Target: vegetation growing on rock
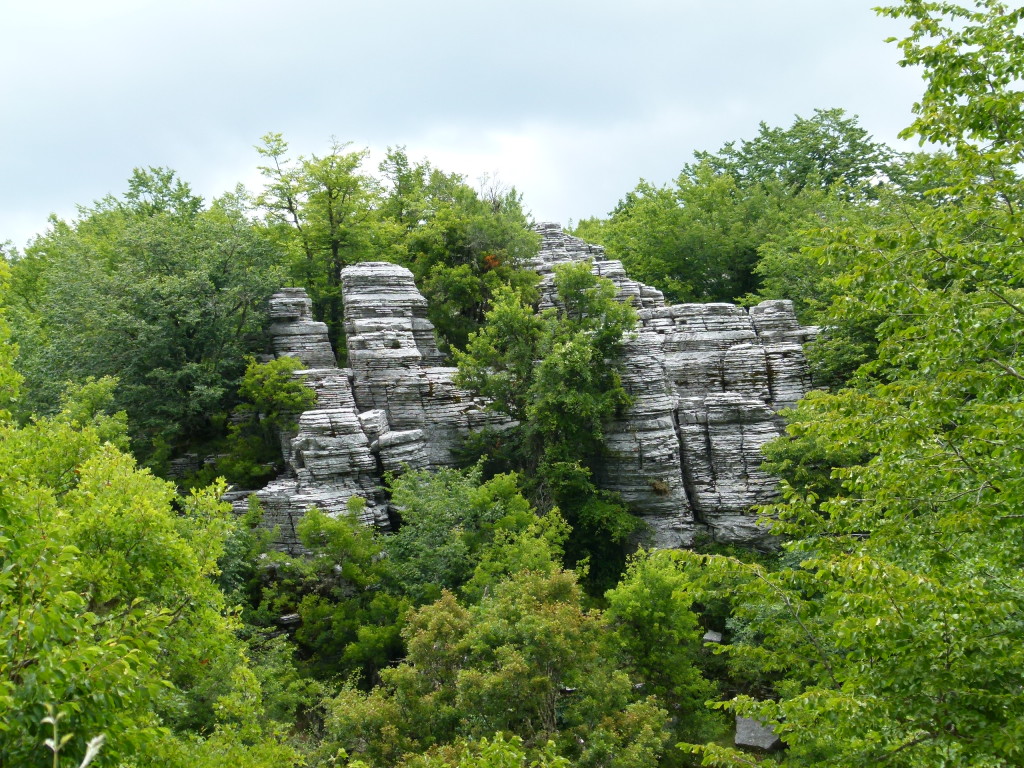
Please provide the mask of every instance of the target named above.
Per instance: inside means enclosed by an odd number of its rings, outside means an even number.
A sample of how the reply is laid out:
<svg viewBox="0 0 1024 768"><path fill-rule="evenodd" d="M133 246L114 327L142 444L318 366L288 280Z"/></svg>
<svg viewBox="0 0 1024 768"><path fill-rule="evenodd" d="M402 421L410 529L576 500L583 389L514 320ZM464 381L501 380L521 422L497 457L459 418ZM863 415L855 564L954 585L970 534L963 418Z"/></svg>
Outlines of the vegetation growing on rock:
<svg viewBox="0 0 1024 768"><path fill-rule="evenodd" d="M629 401L615 362L635 316L587 266L557 271L558 308L536 311L534 280L518 269L536 244L515 191L483 193L394 149L376 178L362 169L364 154L335 144L325 156L289 160L282 137L270 133L261 149L268 183L257 209L241 191L206 204L168 170L137 171L124 197L101 200L0 264L0 764L77 766L88 752L96 766L585 766L1012 766L1024 762L1022 397L1024 138L1024 10L993 0L957 3L908 0L880 11L912 25L900 45L906 65L922 67L926 88L907 134L929 144L929 152L905 158L876 143L846 114L830 109L696 158L671 189L641 183L606 220L586 220L576 230L615 251L644 279L681 299L777 298L793 290L805 320L823 325L816 390L789 413L787 435L766 449L767 466L782 481L782 496L762 510L780 539L780 550L623 551L632 524L618 498L596 490L608 424ZM408 265L431 303L432 318L459 362L462 381L519 423L473 467L395 474L388 491L402 525L387 535L359 523L360 501L336 516L311 511L297 527L305 555L272 551L256 504L241 518L229 514L221 480L184 494L132 457L162 472L180 453L234 447L225 463L251 478L266 458L267 427L282 427L311 400L288 362L260 365L264 300L286 275L303 283L337 345L343 333L339 267L373 258ZM728 747L728 719L737 713L770 725L788 746L775 755Z"/></svg>

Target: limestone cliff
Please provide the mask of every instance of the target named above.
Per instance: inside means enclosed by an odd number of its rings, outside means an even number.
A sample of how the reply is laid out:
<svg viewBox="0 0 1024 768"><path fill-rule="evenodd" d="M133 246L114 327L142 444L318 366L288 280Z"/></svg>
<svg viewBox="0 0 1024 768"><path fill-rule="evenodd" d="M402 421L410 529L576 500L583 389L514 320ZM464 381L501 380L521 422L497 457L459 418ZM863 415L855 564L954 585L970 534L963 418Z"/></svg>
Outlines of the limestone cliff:
<svg viewBox="0 0 1024 768"><path fill-rule="evenodd" d="M623 383L633 399L629 410L607 427L608 462L600 486L619 492L649 527L649 543L661 547L686 547L702 532L722 541L749 542L765 537L748 508L773 498L777 483L760 469L762 445L781 433L777 411L796 402L810 386L802 345L814 331L798 325L789 301L768 301L748 310L727 303L666 305L661 292L630 279L619 261L607 259L603 249L566 234L556 224L541 224L542 245L530 266L541 275L542 307L556 304L552 271L561 262L590 260L593 271L614 281L621 299L638 307L640 323L625 345ZM342 270L349 369L337 369L324 325L311 320L309 300L300 289L286 289L271 298L271 335L276 355L296 357L309 367L304 379L318 394L317 408L300 416L297 434L282 437L290 472L256 493L265 507L267 524L280 527L283 547L296 550L295 523L311 505L339 513L354 495L366 499L364 521L387 528L388 516L380 485L383 471L451 466L455 446L470 431L507 422L478 398L453 385L454 368L445 367L426 314L426 304L408 270L390 263L369 262Z"/></svg>

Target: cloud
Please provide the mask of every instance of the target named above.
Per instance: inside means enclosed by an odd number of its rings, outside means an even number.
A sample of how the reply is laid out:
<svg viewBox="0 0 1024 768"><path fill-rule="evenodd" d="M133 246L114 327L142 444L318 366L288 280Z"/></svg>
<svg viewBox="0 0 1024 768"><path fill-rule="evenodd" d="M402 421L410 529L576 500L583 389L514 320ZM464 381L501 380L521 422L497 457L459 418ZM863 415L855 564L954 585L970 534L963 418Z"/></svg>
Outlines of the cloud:
<svg viewBox="0 0 1024 768"><path fill-rule="evenodd" d="M0 80L0 137L6 150L0 157L0 236L21 242L44 226L49 211L72 216L75 206L121 190L135 166L167 165L209 197L257 176L255 145L266 131L282 131L298 154L321 151L332 135L379 151L389 145L406 145L411 155L472 178L493 172L522 191L537 216L562 220L606 213L642 176L661 184L675 176L696 149L715 149L726 141L754 135L759 121L782 126L818 107L840 106L861 116L863 125L883 140L894 140L920 87L913 72L897 68L898 51L881 40L902 30L872 14L870 0L788 0L783 4L748 0L637 0L628 6L613 1L523 0L514 4L467 0L344 2L333 0L294 0L287 5L267 0L176 0L45 0L0 6L0 27L6 31L0 67L18 75Z"/></svg>

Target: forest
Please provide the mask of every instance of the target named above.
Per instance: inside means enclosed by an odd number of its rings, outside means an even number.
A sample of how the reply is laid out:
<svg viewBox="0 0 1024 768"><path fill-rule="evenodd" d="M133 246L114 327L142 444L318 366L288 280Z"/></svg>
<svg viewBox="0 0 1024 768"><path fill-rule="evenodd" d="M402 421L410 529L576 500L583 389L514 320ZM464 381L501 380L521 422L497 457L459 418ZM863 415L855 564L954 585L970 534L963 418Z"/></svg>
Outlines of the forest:
<svg viewBox="0 0 1024 768"><path fill-rule="evenodd" d="M919 143L909 154L876 141L852 114L831 106L698 153L666 186L640 180L609 213L570 226L672 302L793 301L801 323L822 328L806 350L815 386L786 416L786 434L764 448L764 467L780 481L776 501L754 510L775 535L772 547L750 548L699 542L690 550L634 547L639 521L619 495L598 488L606 424L630 403L621 378L621 351L638 313L587 267L557 271L558 308L539 311L537 275L522 266L539 248L522 193L492 180L475 185L395 146L372 168L366 151L333 140L321 154L293 155L283 134L267 133L253 151L264 184L204 200L170 168L136 168L122 194L87 203L21 248L5 242L0 261L0 767L640 768L687 766L985 767L1024 765L1024 8L997 0L905 0L876 10L903 23L902 65L920 69L923 89L903 136ZM267 299L282 286L303 286L343 366L346 347L341 269L365 261L389 261L410 269L460 382L514 422L499 442L486 432L465 442L462 468L390 474L386 490L401 522L386 533L360 523L358 497L341 516L311 510L298 525L305 556L279 552L254 500L242 517L221 500L228 487L259 488L283 467L279 435L313 402L292 358L267 359ZM737 716L770 726L782 744L770 752L733 745ZM211 458L181 472L187 454Z"/></svg>

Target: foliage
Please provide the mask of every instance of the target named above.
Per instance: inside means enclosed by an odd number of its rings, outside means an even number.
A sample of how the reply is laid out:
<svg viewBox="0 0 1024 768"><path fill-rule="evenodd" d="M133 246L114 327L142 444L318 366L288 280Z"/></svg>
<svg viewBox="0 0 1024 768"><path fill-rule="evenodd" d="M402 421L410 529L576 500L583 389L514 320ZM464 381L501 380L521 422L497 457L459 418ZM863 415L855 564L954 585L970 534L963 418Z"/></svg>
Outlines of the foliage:
<svg viewBox="0 0 1024 768"><path fill-rule="evenodd" d="M383 673L385 687L367 695L344 691L329 707L328 734L338 745L377 766L392 765L403 752L422 752L432 746L456 743L459 739L488 737L497 732L518 735L528 748L541 748L552 739L575 766L620 766L649 764L657 760L665 741L665 713L648 700L636 700L628 677L615 669L613 646L609 646L598 615L581 609L582 594L572 573L560 571L548 574L523 571L501 583L475 606L463 608L450 593L413 613L404 631L409 651L404 663Z"/></svg>
<svg viewBox="0 0 1024 768"><path fill-rule="evenodd" d="M403 148L389 148L379 167L381 178L363 170L368 151L349 151L349 145L334 141L325 155L288 159L288 146L280 134L270 133L256 150L268 163L260 169L268 183L258 201L268 213L268 233L288 252L290 277L310 291L315 317L326 322L335 351L342 359L345 352L340 271L344 266L373 258L408 266L429 303L429 315L445 345L461 349L470 333L479 326L497 288L510 285L529 298L537 277L520 268L525 259L536 253L539 238L529 229L519 193L496 186L478 193L457 174L447 174L424 162L412 163Z"/></svg>
<svg viewBox="0 0 1024 768"><path fill-rule="evenodd" d="M526 572L550 575L561 569L564 551L564 544L569 534L569 526L555 508L542 516L536 517L528 526L520 530L505 528L496 531L492 542L484 549L472 577L461 590L467 602L478 602L483 596L491 594L498 584L517 573Z"/></svg>
<svg viewBox="0 0 1024 768"><path fill-rule="evenodd" d="M573 565L593 555L592 587L599 593L612 584L622 568L622 544L638 523L616 496L597 491L592 478L601 465L604 424L630 403L619 374L622 338L635 324L635 311L630 305L616 301L614 284L591 273L589 262L557 266L554 283L561 306L536 314L513 290L500 291L483 327L471 337L465 353L456 352L460 384L491 398L491 405L520 423L502 432L497 440L486 434L480 444L504 446L487 450L533 481L528 493L543 511L558 505L572 529L565 553Z"/></svg>
<svg viewBox="0 0 1024 768"><path fill-rule="evenodd" d="M565 264L556 269L555 285L562 305L561 311L549 310L537 315L511 291L501 293L483 329L472 337L465 353L456 354L460 383L492 398L492 406L518 419L526 418L527 438L543 446L538 456L552 461L594 457L602 445L602 423L625 407L629 401L622 387L617 365L613 362L619 357L622 337L635 324L635 311L627 304L615 301L615 287L609 280L592 275L589 263Z"/></svg>
<svg viewBox="0 0 1024 768"><path fill-rule="evenodd" d="M856 116L848 117L842 109L815 109L813 118L797 117L789 128L770 127L762 121L756 138L739 142L727 142L718 153L702 152L694 153L698 162L706 162L716 174L730 175L742 187L778 183L796 193L810 187L817 187L824 190L838 188L847 197L867 194L884 180L894 182L902 178L902 170L897 153L885 145L872 140L867 130L858 125ZM695 166L690 166L684 173L693 171Z"/></svg>
<svg viewBox="0 0 1024 768"><path fill-rule="evenodd" d="M547 326L546 318L538 314L514 292L504 291L499 293L492 309L487 313L485 325L472 337L465 353L455 353L455 359L459 367L459 382L488 398L516 421L525 421L527 408L531 401L531 393L535 364Z"/></svg>
<svg viewBox="0 0 1024 768"><path fill-rule="evenodd" d="M638 277L677 299L793 298L802 319L826 328L815 348L817 380L831 389L810 393L790 415L787 436L767 448L768 468L782 479L782 498L763 512L788 542L780 555L638 552L618 580L635 519L615 495L599 492L604 425L629 405L617 361L635 315L585 263L556 271L557 308L536 313L535 281L519 269L537 247L517 192L495 185L475 191L461 179L389 149L377 178L362 169L367 156L335 142L326 155L291 159L278 133L264 138L264 222L255 228L241 191L207 205L167 169L136 170L122 199L104 198L18 253L3 245L0 286L0 762L29 766L57 764L268 768L309 763L379 768L734 765L1004 766L1024 763L1023 460L1024 204L1024 10L993 0L906 0L880 12L910 22L902 64L922 68L926 85L910 133L942 149L912 157L897 156L839 110L826 110L696 158L669 187L640 183L606 220L584 220L577 231L605 244ZM312 510L297 528L308 558L270 553L257 504L238 522L219 500L223 483L185 496L134 464L128 445L154 465L184 445L215 444L236 404L223 470L254 483L275 439L313 396L294 376L296 361L254 364L263 301L286 273L309 289L336 345L342 340L339 268L372 257L409 265L430 303L431 318L458 360L461 379L517 423L476 440L489 456L468 471L408 472L389 482L403 526L387 538L360 523L360 500L337 519ZM789 745L782 756L752 756L721 744L721 722L703 703L720 695L701 670L725 677L717 708L770 723ZM726 631L710 664L700 622Z"/></svg>
<svg viewBox="0 0 1024 768"><path fill-rule="evenodd" d="M14 363L18 353L18 346L11 341L11 330L5 319L4 309L9 300L10 278L10 269L6 261L0 257L0 423L9 420L22 394L23 377L14 369Z"/></svg>
<svg viewBox="0 0 1024 768"><path fill-rule="evenodd" d="M382 558L382 545L374 531L359 520L359 504L354 503L347 514L331 517L313 508L304 515L297 528L301 542L310 552L309 557L279 558L249 600L252 610L248 617L258 632L273 631L281 615L297 614L299 621L293 636L297 658L304 676L323 681L356 676L367 685L374 683L379 670L401 655L402 645L399 632L408 604L407 599L382 590L387 565Z"/></svg>
<svg viewBox="0 0 1024 768"><path fill-rule="evenodd" d="M380 169L387 181L388 193L381 205L382 223L396 233L390 238L398 260L410 268L429 305L428 313L445 346L463 350L470 333L478 329L499 288L509 286L530 302L535 299L536 274L523 268L525 261L536 253L540 238L530 230L520 194L497 183L474 191L458 174L446 174L434 168L428 162L412 163L403 148L389 149Z"/></svg>
<svg viewBox="0 0 1024 768"><path fill-rule="evenodd" d="M806 349L816 386L836 388L846 383L861 365L875 359L878 340L877 328L887 317L887 313L864 298L886 275L857 268L865 248L882 255L900 239L904 231L930 215L950 182L950 166L945 154L904 156L900 187L887 182L871 188L871 201L866 205L834 194L822 195L811 216L796 223L792 229L762 243L755 271L762 280L757 293L744 298L744 303L781 298L792 299L797 316L805 324L823 326L818 339Z"/></svg>
<svg viewBox="0 0 1024 768"><path fill-rule="evenodd" d="M109 197L81 210L78 221L52 220L52 231L36 239L12 267L10 307L15 340L20 344L19 370L26 378L26 395L19 413L53 413L65 382L105 376L119 377L115 406L127 412L133 447L142 458L149 458L160 445L176 446L211 434L213 416L230 408L245 366L245 354L256 345L266 299L280 283L276 251L258 236L246 217L248 209L243 195L227 195L208 207L168 170L136 170L124 199Z"/></svg>
<svg viewBox="0 0 1024 768"><path fill-rule="evenodd" d="M281 448L282 434L295 433L299 413L314 407L316 394L295 375L303 366L298 359L283 356L262 364L250 357L238 391L242 402L232 412L223 446L224 450L213 464L205 468L191 481L203 485L219 477L245 488L259 487L284 470Z"/></svg>
<svg viewBox="0 0 1024 768"><path fill-rule="evenodd" d="M730 586L747 629L730 652L751 668L776 673L772 700L737 697L729 707L773 724L790 746L784 764L849 766L883 762L892 766L1011 765L1021 763L1024 743L1020 638L1023 632L1020 540L1022 393L1020 339L1024 303L1020 165L1024 155L1019 81L1024 72L1024 50L1018 33L1024 12L997 2L948 3L911 0L882 12L911 20L911 34L900 43L906 65L922 65L927 86L911 131L948 149L931 161L943 183L924 192L930 203L913 220L880 233L858 232L859 254L846 279L862 282L859 301L879 316L877 359L864 364L846 388L805 398L797 410L782 455L796 469L784 486L785 501L767 510L778 517L777 529L796 538L790 549L802 564L773 572L728 561L706 560L702 570ZM741 765L745 758L717 747L704 749L706 765Z"/></svg>
<svg viewBox="0 0 1024 768"><path fill-rule="evenodd" d="M789 129L771 128L762 123L757 138L737 144L730 142L716 153L696 152L696 162L686 165L672 186L657 187L644 180L618 204L608 219L581 220L575 234L605 245L610 255L621 259L633 277L661 289L671 301L733 301L760 288L759 249L798 230L816 226L823 210L862 206L876 195L875 185L885 178L890 185L905 180L901 157L873 139L840 109L816 110L812 118L797 117ZM798 293L769 298L800 298Z"/></svg>
<svg viewBox="0 0 1024 768"><path fill-rule="evenodd" d="M64 718L70 739L62 743L61 754L77 758L87 752L87 739L103 733L107 739L95 765L112 765L135 758L144 765L151 747L162 739L177 740L193 727L247 729L248 744L271 748L277 741L258 704L239 707L231 704L255 693L220 592L211 580L229 522L217 486L188 497L175 509L173 487L141 470L107 438L116 440L123 421L98 409L109 405L110 381L91 382L67 398L61 412L20 427L8 420L0 425L0 717L0 754L16 765L45 765L48 757L42 752L48 704L55 706L54 718ZM291 752L277 748L277 756L284 761Z"/></svg>
<svg viewBox="0 0 1024 768"><path fill-rule="evenodd" d="M691 607L697 593L689 576L678 566L675 552L662 551L634 554L623 580L606 595L608 606L604 616L613 629L632 677L642 682L645 693L656 697L672 716L673 732L677 740L713 739L721 733L724 724L704 707L705 701L715 698L715 688L700 672L699 657L703 632Z"/></svg>
<svg viewBox="0 0 1024 768"><path fill-rule="evenodd" d="M454 591L470 580L488 548L499 534L515 535L527 529L536 520L534 511L519 492L517 476L509 474L497 475L481 485L481 471L479 466L464 472L453 470L408 472L390 481L393 502L401 515L401 525L397 533L385 539L387 580L393 591L409 597L415 605L421 605L439 598L443 590Z"/></svg>
<svg viewBox="0 0 1024 768"><path fill-rule="evenodd" d="M516 736L506 737L499 733L490 741L486 736L478 741L459 741L450 747L441 748L425 756L416 756L400 764L409 768L527 768L569 768L570 764L566 759L557 755L554 743L548 742L538 756L536 750L530 755L524 747L522 739ZM359 768L357 763L350 768Z"/></svg>
<svg viewBox="0 0 1024 768"><path fill-rule="evenodd" d="M250 357L239 391L240 396L246 401L246 411L258 413L262 421L275 429L294 429L296 415L310 408L316 402L315 393L296 378L296 372L302 368L302 363L295 358L281 357L262 364Z"/></svg>
<svg viewBox="0 0 1024 768"><path fill-rule="evenodd" d="M262 137L262 145L255 147L267 164L258 169L268 181L257 202L268 212L271 234L287 252L290 277L306 288L313 302L315 316L327 324L329 336L336 353L344 350L344 337L340 272L344 266L369 259L373 252L375 211L382 193L377 179L361 170L368 151L348 151L349 144L333 140L326 154L288 158L289 147L280 133L268 133Z"/></svg>

